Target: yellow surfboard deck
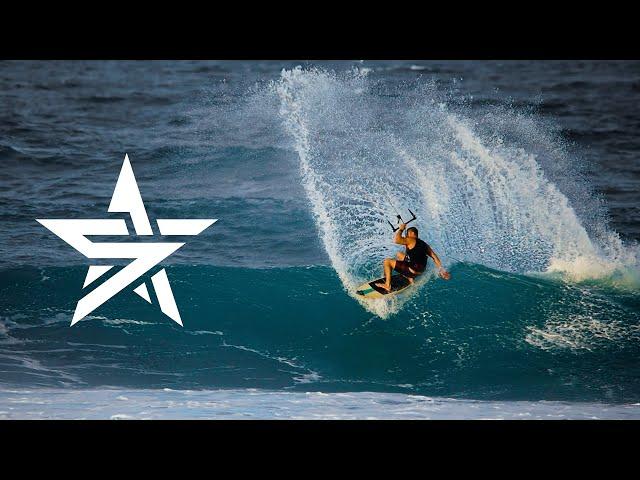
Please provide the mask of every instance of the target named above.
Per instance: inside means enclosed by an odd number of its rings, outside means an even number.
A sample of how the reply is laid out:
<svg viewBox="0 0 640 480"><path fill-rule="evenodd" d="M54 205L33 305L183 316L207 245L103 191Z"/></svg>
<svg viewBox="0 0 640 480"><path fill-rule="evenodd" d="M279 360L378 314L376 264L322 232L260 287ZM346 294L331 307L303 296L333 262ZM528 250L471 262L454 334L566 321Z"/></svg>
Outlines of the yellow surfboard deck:
<svg viewBox="0 0 640 480"><path fill-rule="evenodd" d="M409 280L409 279L402 275L398 274L391 276L391 291L389 292L379 287L375 286L375 283L383 282L385 278L381 278L365 283L358 287L356 293L366 298L374 299L396 294L404 290L412 285Z"/></svg>

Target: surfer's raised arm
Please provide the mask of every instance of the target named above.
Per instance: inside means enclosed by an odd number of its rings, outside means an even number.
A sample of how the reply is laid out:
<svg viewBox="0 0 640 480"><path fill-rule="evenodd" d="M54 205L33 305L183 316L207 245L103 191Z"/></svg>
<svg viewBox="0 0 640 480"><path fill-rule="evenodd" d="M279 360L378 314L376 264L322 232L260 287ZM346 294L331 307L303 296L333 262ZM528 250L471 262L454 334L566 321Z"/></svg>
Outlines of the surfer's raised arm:
<svg viewBox="0 0 640 480"><path fill-rule="evenodd" d="M398 229L395 233L394 238L394 243L403 245L407 245L407 238L402 235L402 234L406 227L406 223L403 223L399 225Z"/></svg>

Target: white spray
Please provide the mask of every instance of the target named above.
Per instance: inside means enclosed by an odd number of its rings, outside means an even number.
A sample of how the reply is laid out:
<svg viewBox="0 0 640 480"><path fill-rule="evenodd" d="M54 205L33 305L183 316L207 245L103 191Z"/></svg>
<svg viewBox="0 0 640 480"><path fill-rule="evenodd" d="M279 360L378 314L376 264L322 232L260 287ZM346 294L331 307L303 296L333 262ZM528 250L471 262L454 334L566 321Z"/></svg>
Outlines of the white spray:
<svg viewBox="0 0 640 480"><path fill-rule="evenodd" d="M508 126L507 120L494 113L478 119L450 110L433 85L407 92L388 92L369 80L363 72L356 70L341 75L316 69L282 71L281 79L272 85L280 98L280 115L300 160L301 176L325 249L346 290L353 295L357 285L380 274L382 259L395 253L387 220L411 208L418 216L420 233L447 264L454 258L510 272L560 272L570 281L607 276L622 268L636 268L636 250L624 246L618 235L601 222L587 230L567 196L545 174L535 149L530 149L527 141L518 142L524 135L546 141L546 134L528 120L517 121L509 142L499 135L487 136L484 132ZM401 300L396 297L392 301L362 302L370 311L384 317L400 308ZM569 161L564 156L556 161Z"/></svg>

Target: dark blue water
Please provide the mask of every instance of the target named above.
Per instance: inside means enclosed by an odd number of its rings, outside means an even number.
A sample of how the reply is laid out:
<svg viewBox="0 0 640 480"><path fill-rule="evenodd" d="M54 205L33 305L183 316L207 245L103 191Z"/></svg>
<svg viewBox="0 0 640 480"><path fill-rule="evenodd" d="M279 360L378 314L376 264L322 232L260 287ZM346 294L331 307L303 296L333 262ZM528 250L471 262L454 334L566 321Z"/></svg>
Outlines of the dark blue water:
<svg viewBox="0 0 640 480"><path fill-rule="evenodd" d="M415 62L1 62L0 69L0 383L5 389L266 389L279 391L382 392L482 400L635 403L640 402L640 289L636 243L640 236L640 163L639 62ZM219 218L217 223L164 262L184 321L183 329L126 289L71 329L69 325L86 273L87 260L36 222L36 218L102 218L106 212L125 152L129 155L150 218ZM352 293L359 283L378 274L382 258L395 252L386 220L409 207L418 214L418 228L453 273L449 283L430 276L408 295L377 303L359 301Z"/></svg>

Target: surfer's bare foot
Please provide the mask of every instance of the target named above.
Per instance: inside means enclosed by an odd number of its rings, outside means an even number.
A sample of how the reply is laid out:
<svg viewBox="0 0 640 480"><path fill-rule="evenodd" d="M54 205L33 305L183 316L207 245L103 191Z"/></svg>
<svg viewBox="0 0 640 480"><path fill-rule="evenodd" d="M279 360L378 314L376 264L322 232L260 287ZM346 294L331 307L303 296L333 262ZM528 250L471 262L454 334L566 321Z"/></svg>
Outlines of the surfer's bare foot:
<svg viewBox="0 0 640 480"><path fill-rule="evenodd" d="M379 282L375 284L375 285L387 291L388 292L390 292L391 288L391 286L386 284L387 283L381 282Z"/></svg>
<svg viewBox="0 0 640 480"><path fill-rule="evenodd" d="M414 278L407 277L408 280L410 284L413 284L415 280Z"/></svg>

